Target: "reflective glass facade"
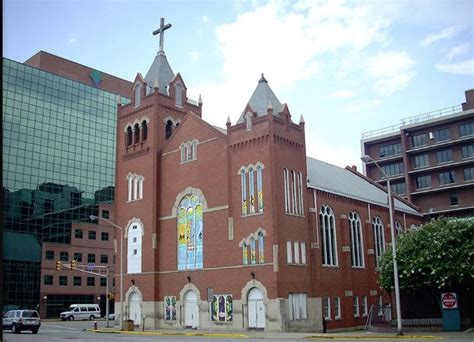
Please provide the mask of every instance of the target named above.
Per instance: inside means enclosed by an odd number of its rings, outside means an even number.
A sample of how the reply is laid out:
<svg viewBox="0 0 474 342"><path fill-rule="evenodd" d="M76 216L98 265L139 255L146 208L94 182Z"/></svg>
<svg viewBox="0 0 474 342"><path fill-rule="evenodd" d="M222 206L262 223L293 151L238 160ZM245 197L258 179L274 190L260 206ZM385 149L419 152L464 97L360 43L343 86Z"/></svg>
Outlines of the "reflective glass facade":
<svg viewBox="0 0 474 342"><path fill-rule="evenodd" d="M114 196L115 168L116 107L118 95L3 58L3 163L4 231L17 237L27 233L28 240L36 239L40 245L44 241L69 244L71 239L71 221L87 221L90 214L97 214L97 202L112 201ZM34 252L24 261L21 246L12 246L7 259L4 252L4 304L34 308L39 300L39 271L28 276L29 285L23 283L17 273L32 268L24 263L41 263L41 253ZM37 291L37 295L21 296L22 292L31 292L31 287ZM122 98L122 104L129 103L128 99ZM23 265L9 270L13 265ZM23 260L20 264L14 260Z"/></svg>

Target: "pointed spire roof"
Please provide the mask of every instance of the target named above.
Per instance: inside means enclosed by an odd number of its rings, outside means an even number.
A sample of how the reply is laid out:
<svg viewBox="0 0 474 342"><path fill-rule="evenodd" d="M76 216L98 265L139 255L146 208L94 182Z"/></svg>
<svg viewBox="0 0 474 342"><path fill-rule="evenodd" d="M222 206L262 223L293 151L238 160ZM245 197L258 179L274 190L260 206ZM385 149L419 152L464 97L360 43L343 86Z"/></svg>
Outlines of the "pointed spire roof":
<svg viewBox="0 0 474 342"><path fill-rule="evenodd" d="M273 111L273 115L277 115L283 110L283 106L274 93L268 84L268 82L262 73L255 90L248 102L237 123L241 123L244 122L244 116L247 111L247 108L250 107L257 115L259 117L267 115L267 109L272 107Z"/></svg>
<svg viewBox="0 0 474 342"><path fill-rule="evenodd" d="M175 75L168 62L165 54L163 51L159 51L145 77L145 82L147 82L148 86L154 86L158 85L159 93L167 95L168 93L167 87L171 81L175 76Z"/></svg>

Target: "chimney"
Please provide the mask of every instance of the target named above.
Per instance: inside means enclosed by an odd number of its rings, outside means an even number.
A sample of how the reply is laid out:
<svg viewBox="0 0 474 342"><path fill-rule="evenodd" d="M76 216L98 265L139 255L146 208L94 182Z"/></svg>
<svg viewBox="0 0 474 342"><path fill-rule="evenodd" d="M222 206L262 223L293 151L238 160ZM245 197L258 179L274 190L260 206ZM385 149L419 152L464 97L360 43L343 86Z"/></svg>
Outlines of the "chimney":
<svg viewBox="0 0 474 342"><path fill-rule="evenodd" d="M469 89L471 90L466 90L465 93L466 102L462 104L462 107L463 111L469 110L470 109L474 109L474 89Z"/></svg>

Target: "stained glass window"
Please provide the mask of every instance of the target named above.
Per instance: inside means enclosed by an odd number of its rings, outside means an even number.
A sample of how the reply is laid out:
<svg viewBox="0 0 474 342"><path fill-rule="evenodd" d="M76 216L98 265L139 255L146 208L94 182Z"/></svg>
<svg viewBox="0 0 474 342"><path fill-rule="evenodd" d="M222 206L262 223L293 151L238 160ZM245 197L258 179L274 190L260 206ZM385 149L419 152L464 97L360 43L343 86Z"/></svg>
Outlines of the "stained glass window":
<svg viewBox="0 0 474 342"><path fill-rule="evenodd" d="M242 197L242 215L247 215L247 200L246 181L246 174L245 170L242 170L241 175L241 179Z"/></svg>
<svg viewBox="0 0 474 342"><path fill-rule="evenodd" d="M259 232L258 235L259 256L258 263L263 264L264 262L264 236L262 232Z"/></svg>
<svg viewBox="0 0 474 342"><path fill-rule="evenodd" d="M177 258L178 270L191 269L199 269L203 268L203 218L202 205L198 197L194 195L186 195L181 201L178 207L178 218L177 222L178 238L178 249Z"/></svg>
<svg viewBox="0 0 474 342"><path fill-rule="evenodd" d="M165 311L164 316L166 321L175 321L176 319L176 306L177 301L176 300L176 296L165 296L164 299L164 305Z"/></svg>
<svg viewBox="0 0 474 342"><path fill-rule="evenodd" d="M233 303L231 295L214 295L211 307L212 307L212 320L215 321L225 322L229 322L233 320Z"/></svg>
<svg viewBox="0 0 474 342"><path fill-rule="evenodd" d="M262 167L261 165L257 165L256 169L257 173L257 182L258 202L258 212L261 213L263 212L263 197L262 178Z"/></svg>

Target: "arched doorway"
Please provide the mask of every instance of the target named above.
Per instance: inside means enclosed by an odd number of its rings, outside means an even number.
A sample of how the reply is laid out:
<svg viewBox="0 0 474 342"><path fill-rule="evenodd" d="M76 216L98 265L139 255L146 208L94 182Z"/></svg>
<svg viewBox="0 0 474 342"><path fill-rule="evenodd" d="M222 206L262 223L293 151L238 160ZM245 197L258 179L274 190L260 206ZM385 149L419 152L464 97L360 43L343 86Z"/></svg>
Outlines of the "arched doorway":
<svg viewBox="0 0 474 342"><path fill-rule="evenodd" d="M130 319L134 321L134 325L140 325L141 319L141 312L140 301L138 293L134 291L130 294L129 299L129 319Z"/></svg>
<svg viewBox="0 0 474 342"><path fill-rule="evenodd" d="M257 288L253 288L249 291L248 298L248 325L249 329L264 329L265 327L266 316L264 303L263 300L263 295L261 291Z"/></svg>
<svg viewBox="0 0 474 342"><path fill-rule="evenodd" d="M199 309L196 295L193 291L189 291L185 293L184 304L184 327L189 328L197 329L199 324Z"/></svg>

